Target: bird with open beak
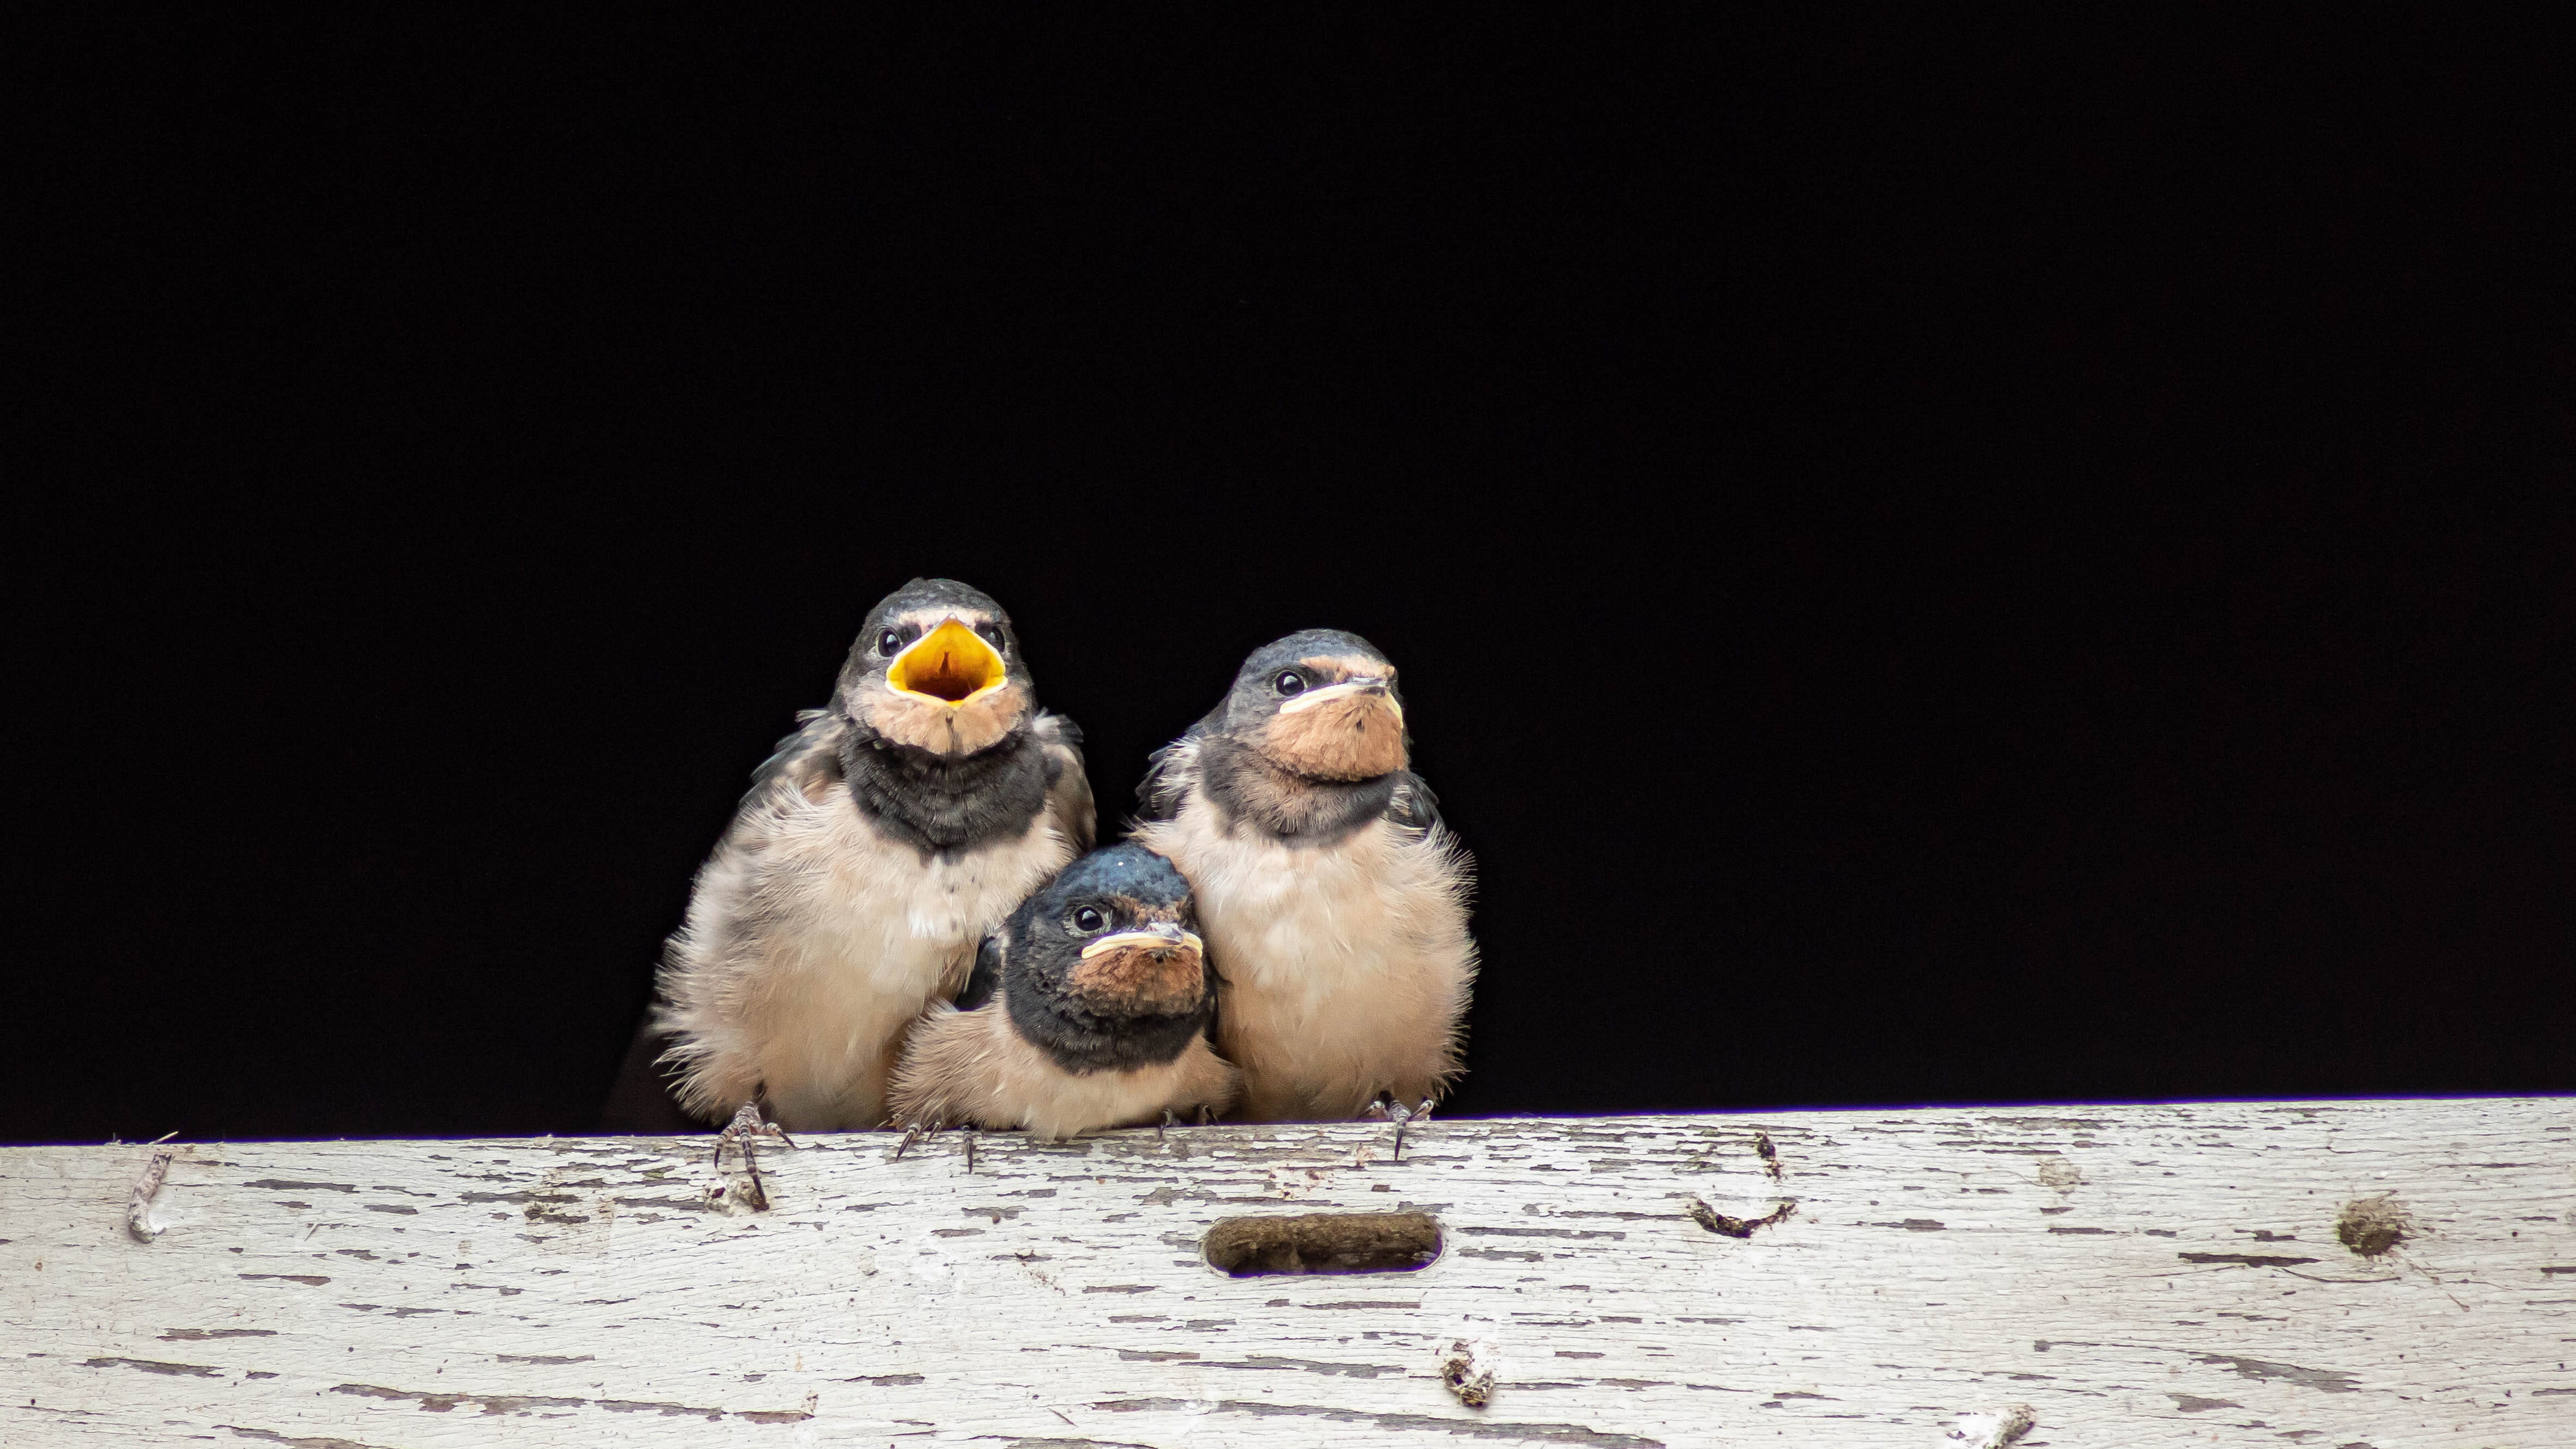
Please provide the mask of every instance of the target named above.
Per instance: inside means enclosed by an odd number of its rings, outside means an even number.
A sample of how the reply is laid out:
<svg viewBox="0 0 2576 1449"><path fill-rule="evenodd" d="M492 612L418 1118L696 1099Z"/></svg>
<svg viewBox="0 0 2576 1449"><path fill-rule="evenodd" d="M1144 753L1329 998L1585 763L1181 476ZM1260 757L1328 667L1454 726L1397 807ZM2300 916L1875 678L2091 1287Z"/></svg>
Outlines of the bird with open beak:
<svg viewBox="0 0 2576 1449"><path fill-rule="evenodd" d="M1224 1112L1238 1092L1238 1072L1210 1049L1206 1033L1217 1003L1186 881L1170 862L1129 841L1085 855L1021 905L982 945L971 981L953 1005L937 1006L912 1035L890 1095L895 1121L923 1131L958 1125L1029 1132L1050 1141L1105 1127L1194 1118Z"/></svg>
<svg viewBox="0 0 2576 1449"><path fill-rule="evenodd" d="M1351 633L1313 629L1255 650L1216 709L1158 753L1142 786L1136 840L1171 859L1191 883L1211 963L1221 979L1216 1046L1244 1072L1242 1115L1252 1120L1349 1118L1390 1097L1397 1110L1434 1101L1460 1070L1460 1036L1477 958L1465 921L1471 862L1438 818L1435 797L1409 766L1406 718L1393 665L1374 647Z"/></svg>
<svg viewBox="0 0 2576 1449"><path fill-rule="evenodd" d="M931 1004L965 985L979 945L1026 897L1094 843L1096 817L1075 727L1037 707L1030 672L1007 614L988 596L959 582L915 579L874 607L844 665L830 707L800 715L801 726L760 769L730 826L696 879L684 925L667 946L656 1019L681 1106L696 1116L759 1128L766 1117L790 1129L867 1129L886 1122L886 1087L906 1033Z"/></svg>

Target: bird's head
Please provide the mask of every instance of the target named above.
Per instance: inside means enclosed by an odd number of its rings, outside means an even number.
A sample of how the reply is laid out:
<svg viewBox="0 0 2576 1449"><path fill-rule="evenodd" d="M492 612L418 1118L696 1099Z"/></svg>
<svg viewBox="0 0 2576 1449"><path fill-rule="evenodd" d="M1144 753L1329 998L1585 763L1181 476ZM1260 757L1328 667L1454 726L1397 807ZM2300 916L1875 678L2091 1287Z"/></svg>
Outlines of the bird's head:
<svg viewBox="0 0 2576 1449"><path fill-rule="evenodd" d="M1255 650L1240 669L1223 708L1222 731L1233 744L1255 752L1280 770L1312 780L1342 782L1373 780L1405 767L1409 759L1403 706L1393 665L1372 645L1352 633L1308 629Z"/></svg>
<svg viewBox="0 0 2576 1449"><path fill-rule="evenodd" d="M1003 986L1024 1026L1023 1008L1040 1008L1048 1015L1110 1025L1156 1019L1201 1022L1212 999L1203 944L1198 934L1189 884L1171 862L1133 842L1121 842L1079 858L1016 910L1007 925Z"/></svg>
<svg viewBox="0 0 2576 1449"><path fill-rule="evenodd" d="M888 741L948 757L970 756L1003 740L1022 724L1033 708L1033 683L1008 616L992 598L966 585L945 579L915 579L883 600L871 611L841 673L838 690L841 707L854 720Z"/></svg>

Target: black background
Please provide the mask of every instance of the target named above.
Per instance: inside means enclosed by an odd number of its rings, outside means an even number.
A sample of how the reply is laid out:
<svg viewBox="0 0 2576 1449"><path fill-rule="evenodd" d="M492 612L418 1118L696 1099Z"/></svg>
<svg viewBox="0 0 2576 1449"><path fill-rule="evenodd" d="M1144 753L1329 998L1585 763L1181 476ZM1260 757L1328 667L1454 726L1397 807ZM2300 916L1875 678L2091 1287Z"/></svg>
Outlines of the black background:
<svg viewBox="0 0 2576 1449"><path fill-rule="evenodd" d="M2567 302L2567 14L2519 30L2224 19L2068 31L2023 14L1695 31L1595 18L1055 11L817 27L533 29L370 15L48 31L20 155L40 177L17 216L14 463L11 1038L0 1139L577 1131L592 1124L696 865L793 709L819 704L868 605L915 573L966 578L1013 610L1048 704L1081 722L1104 805L1122 808L1147 752L1210 706L1249 647L1310 624L1363 632L1402 665L1422 768L1481 865L1482 978L1459 1112L2573 1090L2570 647L2576 645L2576 336Z"/></svg>

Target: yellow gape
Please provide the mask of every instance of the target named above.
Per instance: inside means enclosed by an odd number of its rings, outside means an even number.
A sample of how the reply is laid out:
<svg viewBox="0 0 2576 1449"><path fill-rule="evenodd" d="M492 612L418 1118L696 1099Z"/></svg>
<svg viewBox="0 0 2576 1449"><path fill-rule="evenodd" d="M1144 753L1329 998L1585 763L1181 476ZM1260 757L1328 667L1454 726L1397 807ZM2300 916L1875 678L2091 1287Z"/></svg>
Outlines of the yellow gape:
<svg viewBox="0 0 2576 1449"><path fill-rule="evenodd" d="M888 667L887 681L892 690L957 708L1000 688L1006 683L1006 664L1000 654L970 627L951 617L901 653Z"/></svg>

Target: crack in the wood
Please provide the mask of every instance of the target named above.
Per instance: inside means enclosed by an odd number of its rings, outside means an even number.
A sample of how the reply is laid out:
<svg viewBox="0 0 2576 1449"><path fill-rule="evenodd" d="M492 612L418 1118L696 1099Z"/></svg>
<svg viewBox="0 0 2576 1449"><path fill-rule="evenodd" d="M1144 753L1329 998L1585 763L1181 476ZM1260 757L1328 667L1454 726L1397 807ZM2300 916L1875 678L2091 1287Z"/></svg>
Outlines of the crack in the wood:
<svg viewBox="0 0 2576 1449"><path fill-rule="evenodd" d="M611 1197L609 1201L619 1206L672 1208L678 1211L721 1215L721 1210L697 1194L684 1198ZM881 1204L870 1204L846 1209L852 1211L867 1211Z"/></svg>
<svg viewBox="0 0 2576 1449"><path fill-rule="evenodd" d="M1403 1376L1402 1369L1379 1365L1339 1363L1256 1354L1239 1361L1198 1360L1196 1367L1266 1371L1295 1370L1314 1374L1362 1379L1372 1379L1385 1375Z"/></svg>
<svg viewBox="0 0 2576 1449"><path fill-rule="evenodd" d="M1006 1449L1158 1449L1154 1444L1138 1444L1132 1439L1030 1439L1026 1436L1013 1436ZM999 1434L977 1434L968 1444L982 1444L990 1439L1003 1439ZM1054 1410L1045 1410L1059 1418L1065 1417Z"/></svg>
<svg viewBox="0 0 2576 1449"><path fill-rule="evenodd" d="M238 1437L286 1446L290 1449L379 1449L360 1441L328 1436L314 1437L291 1437L271 1430L230 1425L214 1425Z"/></svg>
<svg viewBox="0 0 2576 1449"><path fill-rule="evenodd" d="M122 1367L160 1375L210 1377L222 1377L221 1370L208 1366L182 1364L117 1357L93 1357L82 1362L83 1368Z"/></svg>
<svg viewBox="0 0 2576 1449"><path fill-rule="evenodd" d="M2203 1364L2225 1365L2242 1377L2259 1380L2277 1380L2319 1389L2326 1392L2355 1392L2359 1388L2352 1373L2341 1371L2316 1370L2290 1364L2228 1355L2194 1354L2195 1359Z"/></svg>
<svg viewBox="0 0 2576 1449"><path fill-rule="evenodd" d="M1557 1423L1496 1423L1418 1414L1382 1413L1308 1405L1290 1405L1251 1401L1223 1400L1212 1411L1261 1417L1311 1418L1333 1423L1365 1424L1391 1430L1424 1430L1464 1438L1533 1440L1594 1446L1600 1449L1666 1449L1663 1441L1632 1435L1598 1432L1586 1426ZM1204 1402L1167 1398L1142 1398L1094 1402L1089 1407L1106 1412L1157 1412L1190 1413Z"/></svg>
<svg viewBox="0 0 2576 1449"><path fill-rule="evenodd" d="M1469 1235L1488 1236L1624 1240L1627 1234L1612 1230L1579 1230L1528 1228L1500 1226L1463 1226L1455 1230Z"/></svg>
<svg viewBox="0 0 2576 1449"><path fill-rule="evenodd" d="M535 1408L594 1408L613 1413L652 1413L662 1417L696 1417L712 1422L729 1416L762 1423L791 1422L813 1417L809 1412L794 1410L759 1411L722 1409L661 1402L537 1395L442 1394L400 1390L365 1384L345 1383L336 1386L329 1392L356 1397L415 1402L426 1412L447 1413L461 1406L479 1406L482 1415L520 1414Z"/></svg>

